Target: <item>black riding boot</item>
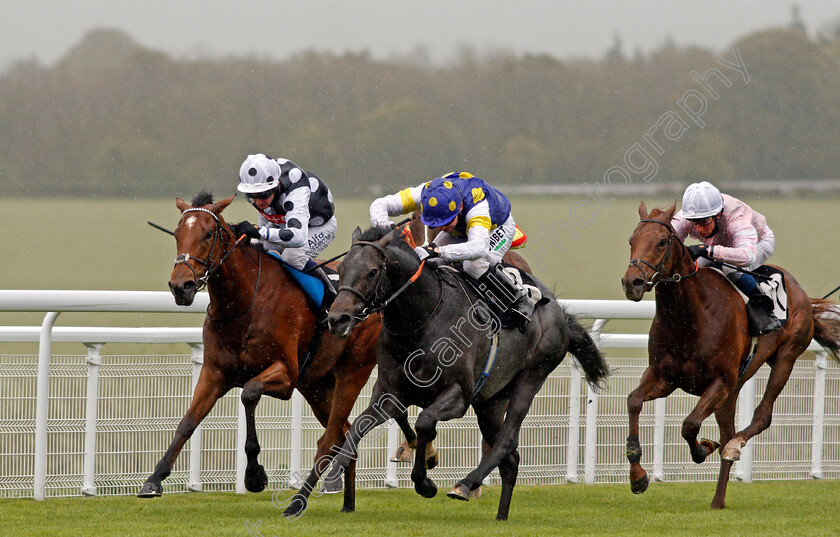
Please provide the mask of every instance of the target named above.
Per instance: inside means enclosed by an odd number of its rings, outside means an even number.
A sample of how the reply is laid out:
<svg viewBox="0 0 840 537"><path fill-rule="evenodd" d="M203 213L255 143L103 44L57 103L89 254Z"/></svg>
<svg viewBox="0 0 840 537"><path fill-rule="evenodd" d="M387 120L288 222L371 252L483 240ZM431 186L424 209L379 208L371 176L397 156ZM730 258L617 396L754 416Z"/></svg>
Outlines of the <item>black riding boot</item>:
<svg viewBox="0 0 840 537"><path fill-rule="evenodd" d="M750 334L754 336L759 336L777 330L781 329L781 323L776 317L773 312L773 306L771 298L761 293L760 289L756 288L747 295L748 299L747 305Z"/></svg>
<svg viewBox="0 0 840 537"><path fill-rule="evenodd" d="M337 294L332 282L321 266L315 269L310 271L310 274L318 278L324 285L324 296L319 313L323 313L324 319Z"/></svg>
<svg viewBox="0 0 840 537"><path fill-rule="evenodd" d="M519 319L517 325L520 332L524 333L534 311L534 305L524 291L505 274L501 263L492 266L478 278L479 283L486 287L486 291L503 311L511 310Z"/></svg>

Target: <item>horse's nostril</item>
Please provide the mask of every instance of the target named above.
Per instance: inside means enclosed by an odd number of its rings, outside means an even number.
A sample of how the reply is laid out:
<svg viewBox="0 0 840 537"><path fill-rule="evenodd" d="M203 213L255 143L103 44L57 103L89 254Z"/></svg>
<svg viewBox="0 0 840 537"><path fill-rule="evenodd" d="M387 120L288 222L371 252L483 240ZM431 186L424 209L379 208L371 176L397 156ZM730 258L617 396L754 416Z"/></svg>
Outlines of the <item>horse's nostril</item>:
<svg viewBox="0 0 840 537"><path fill-rule="evenodd" d="M190 280L185 282L182 285L182 289L185 291L189 291L195 288L196 287L196 283L194 281Z"/></svg>
<svg viewBox="0 0 840 537"><path fill-rule="evenodd" d="M640 278L637 278L633 280L632 285L635 287L639 287L644 285L645 283L645 281L644 280Z"/></svg>

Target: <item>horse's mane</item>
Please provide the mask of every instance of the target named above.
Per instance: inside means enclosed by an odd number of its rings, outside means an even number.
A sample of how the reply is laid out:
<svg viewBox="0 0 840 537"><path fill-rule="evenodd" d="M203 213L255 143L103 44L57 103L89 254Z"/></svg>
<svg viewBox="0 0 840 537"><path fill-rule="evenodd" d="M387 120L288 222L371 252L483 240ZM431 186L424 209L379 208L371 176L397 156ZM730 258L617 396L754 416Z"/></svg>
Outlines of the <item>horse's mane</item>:
<svg viewBox="0 0 840 537"><path fill-rule="evenodd" d="M214 203L213 194L209 191L203 189L194 197L190 203L194 207L202 207L202 206Z"/></svg>
<svg viewBox="0 0 840 537"><path fill-rule="evenodd" d="M362 232L359 240L371 242L376 242L380 240L393 230L388 228L388 227L374 226ZM416 255L416 254L409 244L403 240L396 240L391 242L391 245L395 245L399 248L405 251Z"/></svg>
<svg viewBox="0 0 840 537"><path fill-rule="evenodd" d="M655 219L665 214L665 211L660 208L654 208L650 211L649 216L650 219Z"/></svg>

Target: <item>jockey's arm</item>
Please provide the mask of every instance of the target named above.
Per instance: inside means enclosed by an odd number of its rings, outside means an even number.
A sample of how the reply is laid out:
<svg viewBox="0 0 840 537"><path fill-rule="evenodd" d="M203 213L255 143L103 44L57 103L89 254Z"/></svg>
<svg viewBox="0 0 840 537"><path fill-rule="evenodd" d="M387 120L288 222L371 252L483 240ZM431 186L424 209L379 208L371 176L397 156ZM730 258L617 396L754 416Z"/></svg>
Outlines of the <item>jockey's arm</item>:
<svg viewBox="0 0 840 537"><path fill-rule="evenodd" d="M439 247L441 258L447 261L459 261L477 259L485 255L488 251L491 222L488 202L485 200L478 203L469 210L464 217L466 220L467 240L463 242L444 245Z"/></svg>
<svg viewBox="0 0 840 537"><path fill-rule="evenodd" d="M422 189L425 183L414 187L402 190L396 194L385 196L377 199L371 204L369 209L371 225L375 227L386 227L391 225L390 217L410 213L420 209Z"/></svg>
<svg viewBox="0 0 840 537"><path fill-rule="evenodd" d="M310 217L309 208L310 189L305 187L293 189L287 196L284 205L293 204L293 208L286 213L285 229L269 226L260 226L260 235L263 240L280 245L286 248L299 248L307 244L308 238L308 230Z"/></svg>
<svg viewBox="0 0 840 537"><path fill-rule="evenodd" d="M744 229L736 231L733 237L734 241L734 246L715 245L713 248L712 257L716 260L731 264L736 266L747 267L755 263L757 254L756 244L758 240L757 232L752 226Z"/></svg>

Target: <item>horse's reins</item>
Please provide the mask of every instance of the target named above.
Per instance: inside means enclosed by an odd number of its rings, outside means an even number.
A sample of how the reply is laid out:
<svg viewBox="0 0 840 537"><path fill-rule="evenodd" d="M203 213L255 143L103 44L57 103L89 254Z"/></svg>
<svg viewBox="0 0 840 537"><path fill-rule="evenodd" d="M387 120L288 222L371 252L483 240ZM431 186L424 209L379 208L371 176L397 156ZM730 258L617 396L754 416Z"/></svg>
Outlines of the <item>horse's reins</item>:
<svg viewBox="0 0 840 537"><path fill-rule="evenodd" d="M389 258L385 250L375 242L367 241L357 241L350 247L363 246L369 246L377 250L383 257L383 262L379 265L380 273L372 292L367 296L351 286L341 286L336 292L347 291L359 298L365 306L361 311L353 316L357 322L363 322L371 314L382 311L392 302L410 287L419 277L424 269L426 260L422 260L416 272L398 289L378 305L374 304L379 296L381 284L384 280L387 264L397 264ZM443 292L441 292L436 306L423 323L417 327L401 335L413 333L425 326L437 311L442 301ZM395 333L386 328L383 320L383 328L390 333Z"/></svg>
<svg viewBox="0 0 840 537"><path fill-rule="evenodd" d="M247 236L243 234L240 238L236 240L230 248L215 261L214 256L221 251L223 245L230 245L231 243L228 239L230 232L222 226L219 216L207 209L198 207L185 209L182 214L189 212L205 212L211 215L216 223L216 227L213 233L213 241L210 251L204 260L193 257L188 253L180 254L175 258L175 265L184 264L191 270L194 279L199 283L196 292L201 290L206 286L211 275L222 266L224 262L243 241ZM255 301L261 273L261 256L258 256L258 271L251 302L245 310L233 316L224 318L214 318L210 315L208 304L207 314L208 318L213 321L231 320L240 317L250 310ZM195 270L189 262L191 260L205 267L205 273L201 278L197 277ZM222 230L225 235L223 239Z"/></svg>
<svg viewBox="0 0 840 537"><path fill-rule="evenodd" d="M639 223L655 223L665 227L669 230L669 235L666 253L656 266L646 261L639 258L631 259L629 265L636 268L645 276L645 272L639 264L643 264L652 269L654 272L649 281L644 282L648 291L653 289L659 283L677 283L683 279L698 274L699 266L695 262L695 267L693 272L684 275L676 273L669 277L663 278L659 276L665 264L670 258L673 249L674 239L676 235L671 225L654 219L642 219Z"/></svg>

